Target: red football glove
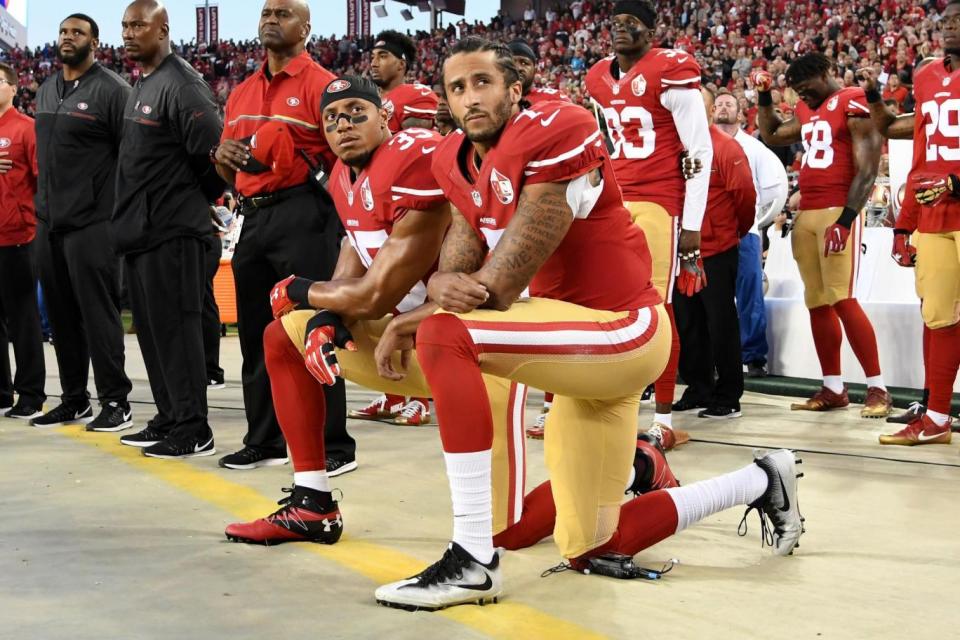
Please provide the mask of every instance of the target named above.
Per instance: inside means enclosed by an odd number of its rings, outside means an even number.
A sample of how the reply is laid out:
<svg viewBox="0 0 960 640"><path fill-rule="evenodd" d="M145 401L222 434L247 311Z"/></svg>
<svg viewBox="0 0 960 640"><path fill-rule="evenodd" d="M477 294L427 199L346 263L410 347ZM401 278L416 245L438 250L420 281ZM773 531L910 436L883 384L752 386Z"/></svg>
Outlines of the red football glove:
<svg viewBox="0 0 960 640"><path fill-rule="evenodd" d="M850 229L840 224L836 223L827 228L825 233L824 250L824 257L828 257L830 253L840 253L845 249L850 233Z"/></svg>
<svg viewBox="0 0 960 640"><path fill-rule="evenodd" d="M274 285L270 294L270 299L273 316L276 319L296 309L298 305L306 305L309 288L313 281L291 275Z"/></svg>
<svg viewBox="0 0 960 640"><path fill-rule="evenodd" d="M774 78L768 71L761 69L757 69L751 73L750 80L757 92L769 92L772 90L774 83Z"/></svg>
<svg viewBox="0 0 960 640"><path fill-rule="evenodd" d="M937 204L947 197L960 195L960 178L952 174L937 176L927 176L917 177L913 182L913 186L916 200L920 205L931 206Z"/></svg>
<svg viewBox="0 0 960 640"><path fill-rule="evenodd" d="M676 283L676 288L681 294L689 297L694 295L707 286L707 280L701 255L698 249L689 258L681 257L680 270Z"/></svg>
<svg viewBox="0 0 960 640"><path fill-rule="evenodd" d="M357 348L349 331L337 315L328 311L322 310L313 316L307 324L304 358L306 369L322 384L330 386L335 385L337 377L341 375L341 368L336 356L335 346L355 352Z"/></svg>
<svg viewBox="0 0 960 640"><path fill-rule="evenodd" d="M892 255L893 259L901 266L906 267L914 267L916 262L916 248L909 243L909 234L905 232L901 232L895 231L893 244Z"/></svg>

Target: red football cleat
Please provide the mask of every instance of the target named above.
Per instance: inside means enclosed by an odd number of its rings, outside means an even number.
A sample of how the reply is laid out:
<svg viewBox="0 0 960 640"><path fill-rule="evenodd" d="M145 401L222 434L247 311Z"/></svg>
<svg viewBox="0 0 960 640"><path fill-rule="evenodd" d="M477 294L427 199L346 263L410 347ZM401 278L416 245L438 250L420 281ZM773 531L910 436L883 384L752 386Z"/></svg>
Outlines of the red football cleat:
<svg viewBox="0 0 960 640"><path fill-rule="evenodd" d="M544 438L545 428L545 424L549 411L544 409L538 416L534 424L526 429L525 433L528 438L541 440Z"/></svg>
<svg viewBox="0 0 960 640"><path fill-rule="evenodd" d="M625 492L637 495L660 489L678 487L679 483L670 468L658 440L646 434L641 434L637 440L634 465L636 471L633 483Z"/></svg>
<svg viewBox="0 0 960 640"><path fill-rule="evenodd" d="M889 435L879 435L879 443L885 445L894 445L909 446L929 444L949 444L951 440L951 421L948 417L946 424L939 426L924 413L899 432Z"/></svg>
<svg viewBox="0 0 960 640"><path fill-rule="evenodd" d="M656 439L664 451L670 451L676 447L689 442L690 436L688 432L680 429L674 429L660 423L654 423L652 427L645 434Z"/></svg>
<svg viewBox="0 0 960 640"><path fill-rule="evenodd" d="M406 397L389 394L383 394L368 405L358 410L349 410L348 417L353 419L368 420L381 420L393 418L400 414L406 401Z"/></svg>
<svg viewBox="0 0 960 640"><path fill-rule="evenodd" d="M398 415L395 416L392 421L397 425L412 426L419 426L431 423L431 418L429 408L429 398L412 398L409 403L404 405Z"/></svg>
<svg viewBox="0 0 960 640"><path fill-rule="evenodd" d="M823 387L811 398L802 403L795 403L791 404L791 410L820 411L827 411L833 409L843 408L849 406L849 400L846 386L844 386L843 391L838 394L825 387Z"/></svg>
<svg viewBox="0 0 960 640"><path fill-rule="evenodd" d="M343 530L342 518L336 501L331 500L327 506L321 506L318 500L320 492L302 487L296 486L291 489L282 489L291 495L277 502L283 507L270 515L248 523L235 523L228 526L225 531L226 536L230 541L268 545L278 544L294 541L304 541L333 544L339 540Z"/></svg>

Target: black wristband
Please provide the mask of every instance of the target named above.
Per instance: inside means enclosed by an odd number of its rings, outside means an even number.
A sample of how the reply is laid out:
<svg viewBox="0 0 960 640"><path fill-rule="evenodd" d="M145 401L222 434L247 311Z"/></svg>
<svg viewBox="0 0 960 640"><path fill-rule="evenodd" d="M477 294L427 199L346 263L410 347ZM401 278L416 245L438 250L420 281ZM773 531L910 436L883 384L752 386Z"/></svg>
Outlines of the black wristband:
<svg viewBox="0 0 960 640"><path fill-rule="evenodd" d="M893 232L895 236L900 235L911 235L911 232L905 229L898 228L894 228Z"/></svg>
<svg viewBox="0 0 960 640"><path fill-rule="evenodd" d="M881 101L882 97L880 92L876 88L865 90L865 95L868 102L869 103L873 104Z"/></svg>
<svg viewBox="0 0 960 640"><path fill-rule="evenodd" d="M852 208L848 207L844 207L844 208L836 223L848 229L849 229L856 218L859 212Z"/></svg>
<svg viewBox="0 0 960 640"><path fill-rule="evenodd" d="M287 297L293 302L299 305L308 305L308 294L310 286L315 282L305 278L297 277L287 285Z"/></svg>
<svg viewBox="0 0 960 640"><path fill-rule="evenodd" d="M771 92L767 91L763 92L758 91L758 106L772 106L773 102Z"/></svg>

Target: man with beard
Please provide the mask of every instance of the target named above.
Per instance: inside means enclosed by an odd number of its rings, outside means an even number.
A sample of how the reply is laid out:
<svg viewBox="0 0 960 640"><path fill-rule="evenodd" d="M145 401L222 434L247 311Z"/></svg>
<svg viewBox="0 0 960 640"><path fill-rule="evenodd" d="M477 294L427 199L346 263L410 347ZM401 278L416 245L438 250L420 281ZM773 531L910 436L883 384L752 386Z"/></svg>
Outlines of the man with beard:
<svg viewBox="0 0 960 640"><path fill-rule="evenodd" d="M131 89L124 80L95 61L94 53L99 44L99 26L90 16L74 13L61 22L56 52L64 67L41 86L37 96L38 185L39 227L37 247L41 280L52 330L62 392L60 405L31 422L39 428L72 423L86 423L88 431L113 432L132 427L132 413L127 397L133 386L124 371L123 330L119 314L120 260L115 251L110 219L114 206L117 156L123 127L124 108ZM87 386L91 361L101 409L100 414L94 418Z"/></svg>
<svg viewBox="0 0 960 640"><path fill-rule="evenodd" d="M321 93L334 76L311 59L304 46L311 30L309 6L305 0L266 0L259 20L259 36L267 55L261 67L232 92L226 106L223 136L213 155L217 171L239 194L244 222L232 261L236 284L244 402L248 426L243 448L219 460L222 467L233 469L247 469L288 463L286 444L275 414L263 349L263 332L273 319L269 293L276 282L293 273L305 278L327 280L332 274L339 254L342 228L327 191L316 182L317 171L329 172L335 161L322 130L320 106ZM326 467L331 477L355 469L355 443L346 431L346 402L343 382L325 388L327 457ZM266 145L271 138L292 157L289 171L279 173L251 158L251 146Z"/></svg>
<svg viewBox="0 0 960 640"><path fill-rule="evenodd" d="M406 78L416 58L416 46L411 38L393 30L387 30L378 34L373 48L370 69L371 78L380 88L384 101L384 105L390 116L389 129L394 133L407 128L432 128L438 105L438 96L427 86L416 83L407 83Z"/></svg>
<svg viewBox="0 0 960 640"><path fill-rule="evenodd" d="M543 101L559 100L566 102L571 102L570 98L559 89L543 87L533 87L536 75L537 57L530 45L523 40L518 39L509 43L508 47L514 55L514 60L521 75L523 97L532 107Z"/></svg>
<svg viewBox="0 0 960 640"><path fill-rule="evenodd" d="M116 202L113 220L118 250L125 255L131 304L139 342L158 413L141 432L120 438L123 444L140 447L147 457L177 458L215 454L213 433L207 421L206 370L204 359L201 316L205 285L204 258L211 227L208 205L222 194L224 184L209 161L209 152L219 138L222 126L212 93L197 71L171 51L167 11L157 0L137 0L128 6L122 20L122 36L127 55L141 66L142 73L124 108L123 133L118 153Z"/></svg>

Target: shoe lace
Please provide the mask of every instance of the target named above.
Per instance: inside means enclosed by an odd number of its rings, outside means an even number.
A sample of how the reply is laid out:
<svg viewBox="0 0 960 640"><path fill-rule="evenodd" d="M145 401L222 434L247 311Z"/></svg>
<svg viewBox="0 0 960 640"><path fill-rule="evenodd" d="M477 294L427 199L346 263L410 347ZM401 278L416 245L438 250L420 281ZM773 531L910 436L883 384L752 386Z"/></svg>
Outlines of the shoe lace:
<svg viewBox="0 0 960 640"><path fill-rule="evenodd" d="M426 407L419 401L411 401L401 410L400 415L402 417L408 419L416 417L426 412Z"/></svg>
<svg viewBox="0 0 960 640"><path fill-rule="evenodd" d="M752 510L756 510L760 519L761 529L761 549L765 546L774 546L774 535L775 529L771 520L768 524L768 517L762 510L759 505L752 504L748 506L738 526L738 536L743 537L747 535L748 531L747 519Z"/></svg>
<svg viewBox="0 0 960 640"><path fill-rule="evenodd" d="M439 561L435 563L416 576L417 581L419 586L424 587L435 584L438 584L448 579L462 579L463 575L463 568L467 565L449 548Z"/></svg>
<svg viewBox="0 0 960 640"><path fill-rule="evenodd" d="M548 413L541 413L537 418L534 426L541 429L544 428Z"/></svg>
<svg viewBox="0 0 960 640"><path fill-rule="evenodd" d="M909 404L907 408L907 412L912 413L919 413L923 406L919 401L914 401Z"/></svg>
<svg viewBox="0 0 960 640"><path fill-rule="evenodd" d="M653 426L648 429L646 433L650 436L656 439L662 446L664 434L662 427L658 424L654 424Z"/></svg>

